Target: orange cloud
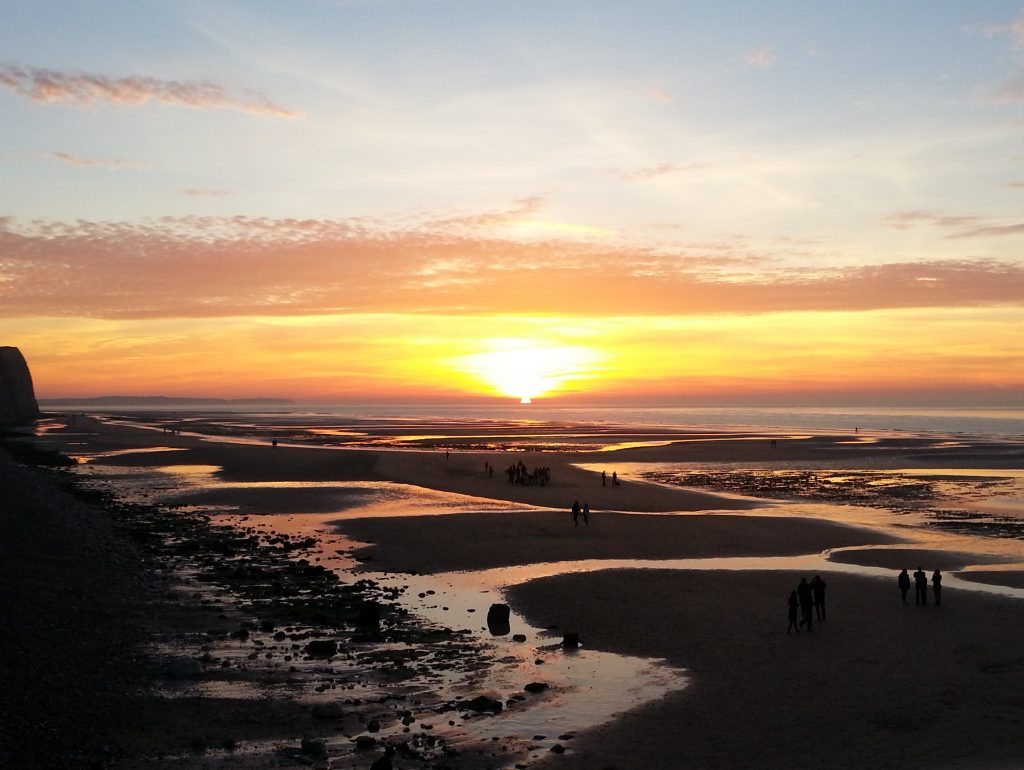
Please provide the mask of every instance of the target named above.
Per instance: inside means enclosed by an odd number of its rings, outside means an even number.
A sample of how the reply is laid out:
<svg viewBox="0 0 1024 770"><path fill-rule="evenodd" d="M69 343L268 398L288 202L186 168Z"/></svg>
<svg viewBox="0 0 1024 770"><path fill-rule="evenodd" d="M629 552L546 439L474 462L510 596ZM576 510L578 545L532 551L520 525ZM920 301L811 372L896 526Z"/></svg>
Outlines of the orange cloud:
<svg viewBox="0 0 1024 770"><path fill-rule="evenodd" d="M189 81L167 80L145 76L111 77L102 75L10 66L0 67L0 85L5 86L17 94L35 102L88 106L100 100L120 105L141 105L151 101L166 105L187 107L195 109L233 109L253 114L283 118L299 118L302 113L286 109L273 103L265 96L254 92L244 96L231 95L222 85L208 81Z"/></svg>
<svg viewBox="0 0 1024 770"><path fill-rule="evenodd" d="M1024 295L1024 264L991 260L946 260L818 269L776 267L771 253L748 251L726 244L690 244L671 251L636 246L555 239L524 242L427 225L392 228L366 220L308 220L235 217L185 217L136 224L115 222L37 223L19 228L10 218L0 218L0 316L54 315L101 318L187 318L251 315L308 315L359 312L630 314L647 315L1003 305L1019 306Z"/></svg>

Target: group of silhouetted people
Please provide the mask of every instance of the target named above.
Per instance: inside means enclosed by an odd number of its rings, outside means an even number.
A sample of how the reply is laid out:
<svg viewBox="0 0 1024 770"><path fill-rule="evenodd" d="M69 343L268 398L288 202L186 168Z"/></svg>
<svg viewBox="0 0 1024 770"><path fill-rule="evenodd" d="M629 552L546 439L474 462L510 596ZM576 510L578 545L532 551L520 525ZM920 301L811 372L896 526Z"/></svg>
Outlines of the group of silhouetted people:
<svg viewBox="0 0 1024 770"><path fill-rule="evenodd" d="M510 484L517 484L529 486L537 484L541 486L545 486L551 482L551 471L550 467L538 467L531 472L521 460L519 462L510 466L506 470L506 475Z"/></svg>
<svg viewBox="0 0 1024 770"><path fill-rule="evenodd" d="M790 634L794 628L798 634L801 628L806 625L808 633L812 631L814 618L822 622L826 619L825 596L826 583L821 579L819 575L815 575L809 583L806 578L801 578L800 584L791 593L788 600L788 617L789 623L786 634Z"/></svg>
<svg viewBox="0 0 1024 770"><path fill-rule="evenodd" d="M573 504L571 511L572 511L572 519L575 527L578 527L581 517L585 526L589 526L590 514L589 502L584 502L583 506L581 507L577 499Z"/></svg>
<svg viewBox="0 0 1024 770"><path fill-rule="evenodd" d="M617 471L612 471L611 484L613 486L619 486L620 484L619 479L618 481ZM601 474L602 486L607 486L607 475L605 470L602 470Z"/></svg>
<svg viewBox="0 0 1024 770"><path fill-rule="evenodd" d="M928 605L928 576L919 566L913 575L915 591L915 605ZM905 567L898 575L898 584L903 604L908 604L907 597L911 584L911 577ZM942 576L940 570L935 570L931 577L932 591L935 606L941 606Z"/></svg>

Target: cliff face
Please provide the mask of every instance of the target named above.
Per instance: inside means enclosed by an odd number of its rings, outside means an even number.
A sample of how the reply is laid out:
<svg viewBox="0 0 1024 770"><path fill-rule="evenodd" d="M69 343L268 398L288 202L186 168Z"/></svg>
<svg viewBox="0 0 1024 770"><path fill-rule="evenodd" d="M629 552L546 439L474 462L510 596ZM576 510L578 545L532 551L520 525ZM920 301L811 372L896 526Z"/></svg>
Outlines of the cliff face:
<svg viewBox="0 0 1024 770"><path fill-rule="evenodd" d="M39 409L35 397L31 376L26 361L17 347L0 347L0 425L15 425L25 423L39 417Z"/></svg>

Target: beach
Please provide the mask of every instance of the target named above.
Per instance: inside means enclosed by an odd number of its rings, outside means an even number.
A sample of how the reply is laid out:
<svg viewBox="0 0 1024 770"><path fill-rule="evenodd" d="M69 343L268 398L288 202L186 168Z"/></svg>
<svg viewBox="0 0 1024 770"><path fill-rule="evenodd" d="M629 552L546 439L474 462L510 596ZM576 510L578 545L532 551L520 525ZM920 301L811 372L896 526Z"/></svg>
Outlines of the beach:
<svg viewBox="0 0 1024 770"><path fill-rule="evenodd" d="M411 677L392 689L379 677L366 688L389 700L387 707L346 704L351 716L326 730L325 755L293 750L313 727L301 719L279 719L281 730L234 750L202 753L209 766L268 766L304 758L324 767L367 767L384 747L417 743L419 755L397 754L396 767L602 767L787 768L889 766L917 768L1010 768L1024 762L1024 658L1019 654L1024 622L1019 540L991 534L1014 523L966 516L940 495L961 494L967 467L1020 469L1023 451L1018 441L954 441L934 436L757 433L705 436L698 431L639 442L634 435L613 451L544 451L524 440L515 449L472 446L432 425L431 438L403 448L309 446L285 437L276 445L247 436L204 439L202 419L171 433L165 420L99 420L57 418L38 442L88 461L78 471L104 487L163 507L166 516L189 512L250 537L296 545L295 555L350 584L369 578L376 599L401 605L389 638L344 639L351 656L431 650L423 635L399 637L400 618L419 616L448 628L463 643L457 662L459 698L482 695L506 703L502 715L444 720L435 709L451 702L452 675ZM591 692L570 677L574 657L605 654L654 664L660 689L647 701L642 693ZM562 702L572 711L574 698L603 700L608 716L561 736L513 735L499 720ZM259 629L258 602L198 592L193 585L180 593L187 601L236 602L226 629L240 618L256 622L245 640L222 640L258 684L254 651L279 664L284 654ZM786 634L786 598L800 580L818 574L827 582L827 618L799 634ZM895 572L918 567L948 571L942 607L900 603ZM515 643L481 625L491 603L508 601L527 641ZM305 705L323 696L324 672L310 666L296 673L288 698ZM523 681L545 682L552 691L524 700L503 680L465 673L505 666ZM550 484L509 484L506 467L550 468ZM680 462L700 468L703 481L720 489L695 489L677 475ZM188 766L187 759L126 758L120 766ZM367 753L352 748L373 718L375 747ZM574 524L569 509L574 501L589 503L591 520ZM559 646L565 631L579 634L583 648L567 652ZM187 583L187 574L166 565L173 580ZM411 730L400 715L420 709ZM416 730L430 705L430 730ZM484 750L493 733L502 747Z"/></svg>

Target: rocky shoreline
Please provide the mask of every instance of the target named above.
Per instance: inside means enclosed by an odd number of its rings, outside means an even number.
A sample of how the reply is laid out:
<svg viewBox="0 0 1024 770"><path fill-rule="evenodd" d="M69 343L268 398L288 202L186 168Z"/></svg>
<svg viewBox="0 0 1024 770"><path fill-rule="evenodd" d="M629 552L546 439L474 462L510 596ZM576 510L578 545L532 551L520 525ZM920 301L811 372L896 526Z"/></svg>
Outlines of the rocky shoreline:
<svg viewBox="0 0 1024 770"><path fill-rule="evenodd" d="M400 589L385 589L366 579L345 580L313 561L311 542L279 533L215 524L204 514L121 502L111 493L59 468L67 460L19 441L7 441L7 457L0 459L0 483L12 493L10 535L3 540L2 596L14 631L4 635L0 656L10 693L1 707L0 762L3 766L176 768L181 767L365 767L398 753L404 767L474 767L513 763L523 747L461 740L456 749L433 725L443 719L449 737L462 720L481 718L507 705L503 700L474 692L456 694L423 684L451 673L486 667L489 651L467 631L429 626L394 603Z"/></svg>

